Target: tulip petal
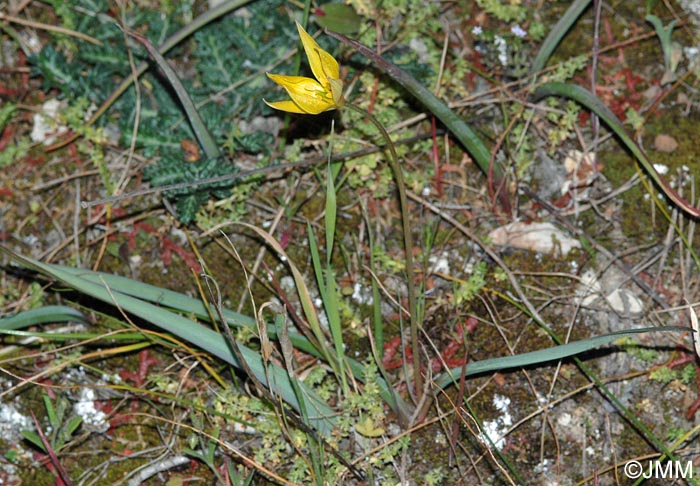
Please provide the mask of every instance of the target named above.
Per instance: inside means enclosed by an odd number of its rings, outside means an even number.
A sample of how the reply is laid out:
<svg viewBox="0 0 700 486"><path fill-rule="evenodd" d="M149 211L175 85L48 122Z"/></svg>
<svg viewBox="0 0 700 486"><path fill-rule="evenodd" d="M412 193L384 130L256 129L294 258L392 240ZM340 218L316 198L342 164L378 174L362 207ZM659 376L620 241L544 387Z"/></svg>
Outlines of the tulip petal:
<svg viewBox="0 0 700 486"><path fill-rule="evenodd" d="M329 78L338 80L340 77L339 64L330 54L321 48L313 38L305 31L301 25L297 22L297 26L302 44L309 62L312 71L316 79L329 91L331 91L328 81Z"/></svg>
<svg viewBox="0 0 700 486"><path fill-rule="evenodd" d="M282 75L271 73L267 73L268 78L269 78L277 84L287 89L291 89L297 92L301 93L305 92L309 93L316 92L325 93L326 91L322 85L317 81L308 77L288 75Z"/></svg>
<svg viewBox="0 0 700 486"><path fill-rule="evenodd" d="M333 103L329 102L325 99L317 99L306 97L295 97L290 95L294 103L306 113L315 115L327 111L331 110L337 108Z"/></svg>
<svg viewBox="0 0 700 486"><path fill-rule="evenodd" d="M342 94L343 82L339 79L340 75L338 62L327 52L321 48L311 36L297 23L300 38L312 70L316 80L307 77L282 75L267 73L269 78L287 91L291 99L277 102L269 102L262 100L269 106L276 109L293 113L316 114L342 107L345 101Z"/></svg>
<svg viewBox="0 0 700 486"><path fill-rule="evenodd" d="M304 113L313 114L318 114L336 107L332 94L328 91L317 81L307 77L295 76L279 75L267 73L267 76L287 91L292 100Z"/></svg>
<svg viewBox="0 0 700 486"><path fill-rule="evenodd" d="M308 114L300 108L291 100L287 100L275 102L269 102L263 99L264 102L269 106L274 109L292 113L303 114Z"/></svg>

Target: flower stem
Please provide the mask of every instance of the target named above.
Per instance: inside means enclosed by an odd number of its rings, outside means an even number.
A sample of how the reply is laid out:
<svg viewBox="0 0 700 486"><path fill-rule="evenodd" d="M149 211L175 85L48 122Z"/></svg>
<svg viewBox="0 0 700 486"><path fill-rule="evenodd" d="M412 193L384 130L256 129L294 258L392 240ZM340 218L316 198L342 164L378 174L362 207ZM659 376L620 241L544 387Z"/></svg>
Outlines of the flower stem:
<svg viewBox="0 0 700 486"><path fill-rule="evenodd" d="M409 74L395 65L385 60L372 49L360 43L341 34L326 30L327 34L350 46L369 59L384 73L398 83L417 99L444 124L451 133L457 138L488 178L489 182L489 191L495 191L502 204L505 213L510 214L510 204L504 183L505 179L504 169L492 159L491 151L472 128L458 115L441 100Z"/></svg>
<svg viewBox="0 0 700 486"><path fill-rule="evenodd" d="M370 120L380 132L384 138L390 154L389 163L396 182L400 205L403 230L405 257L405 267L407 275L408 302L410 323L411 345L414 374L414 400L420 402L423 389L423 379L420 366L420 351L418 339L418 331L420 326L419 311L417 303L413 266L413 243L409 218L409 211L404 180L397 153L390 136L381 122L367 111L355 105L346 102L345 106Z"/></svg>

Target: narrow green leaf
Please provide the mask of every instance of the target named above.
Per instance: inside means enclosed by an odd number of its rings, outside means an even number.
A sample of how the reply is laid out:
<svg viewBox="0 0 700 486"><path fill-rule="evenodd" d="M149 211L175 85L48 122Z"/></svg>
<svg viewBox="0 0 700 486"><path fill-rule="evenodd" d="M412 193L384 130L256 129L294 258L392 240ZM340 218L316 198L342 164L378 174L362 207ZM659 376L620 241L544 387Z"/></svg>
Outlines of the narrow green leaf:
<svg viewBox="0 0 700 486"><path fill-rule="evenodd" d="M345 357L343 339L342 326L339 309L338 294L334 272L329 265L326 270L326 300L324 300L324 307L328 320L329 327L333 341L335 352L335 358L338 364L338 374L340 375L343 391L346 395L349 391L347 380L345 373Z"/></svg>
<svg viewBox="0 0 700 486"><path fill-rule="evenodd" d="M194 103L174 70L160 53L151 43L147 38L133 31L128 31L129 35L141 43L146 49L151 57L158 65L165 75L178 97L183 107L194 132L208 159L217 159L221 154L220 149L202 119Z"/></svg>
<svg viewBox="0 0 700 486"><path fill-rule="evenodd" d="M117 305L120 309L139 317L182 339L197 346L224 361L236 367L241 367L223 336L191 320L137 298L120 293L106 287L75 276L61 269L15 253L1 246L0 252L4 252L23 265L60 281L78 291L112 305ZM270 384L261 357L254 351L242 345L239 345L243 357L260 382L274 389L274 393L298 411L299 404L290 383L290 379L285 370L276 365L269 365ZM304 394L304 400L314 428L324 435L329 435L335 426L336 419L331 408L311 389L301 383Z"/></svg>
<svg viewBox="0 0 700 486"><path fill-rule="evenodd" d="M217 446L217 440L220 434L220 429L217 427L212 434L213 439L208 440L206 455L209 464L214 464L215 458L215 454Z"/></svg>
<svg viewBox="0 0 700 486"><path fill-rule="evenodd" d="M323 275L323 265L322 267L318 246L312 226L307 221L307 228L310 254L312 262L313 269L322 302L326 300L326 287Z"/></svg>
<svg viewBox="0 0 700 486"><path fill-rule="evenodd" d="M78 429L82 422L82 418L79 416L74 416L68 423L66 427L67 436L69 437L73 435L74 432Z"/></svg>
<svg viewBox="0 0 700 486"><path fill-rule="evenodd" d="M661 44L662 50L664 57L664 65L667 71L672 70L673 69L672 62L672 56L673 52L672 41L671 39L673 30L679 19L675 19L669 23L666 27L664 27L661 20L657 15L650 14L645 17L646 21L651 23L654 27L657 35Z"/></svg>
<svg viewBox="0 0 700 486"><path fill-rule="evenodd" d="M34 445L42 451L46 452L45 447L41 439L37 433L31 431L23 430L22 429L21 433L23 437Z"/></svg>
<svg viewBox="0 0 700 486"><path fill-rule="evenodd" d="M335 230L336 226L337 208L336 193L334 184L333 175L330 164L329 163L327 173L327 182L325 208L325 225L326 253L327 251L326 259L327 265L330 265L334 244Z"/></svg>
<svg viewBox="0 0 700 486"><path fill-rule="evenodd" d="M535 365L574 356L623 337L627 337L642 333L657 332L688 332L689 328L680 326L666 326L662 327L652 327L624 330L552 347L536 351L510 356L495 358L469 363L466 370L467 377L490 372ZM436 383L441 389L455 382L462 373L462 367L456 367L438 376Z"/></svg>
<svg viewBox="0 0 700 486"><path fill-rule="evenodd" d="M55 401L55 417L49 437L49 442L53 448L58 449L71 438L66 432L65 428L63 427L67 409L69 405L68 400L63 396L58 396Z"/></svg>
<svg viewBox="0 0 700 486"><path fill-rule="evenodd" d="M689 215L695 218L700 217L700 211L678 194L656 170L644 151L627 133L622 123L615 114L606 107L598 97L581 86L555 82L551 82L540 86L535 92L533 96L534 101L538 101L545 97L552 96L559 96L572 99L584 106L596 114L613 131L636 158L661 191L675 204Z"/></svg>
<svg viewBox="0 0 700 486"><path fill-rule="evenodd" d="M645 18L646 21L652 24L655 29L657 36L661 39L662 47L663 45L663 40L664 30L663 25L661 19L657 16L653 14L648 14Z"/></svg>
<svg viewBox="0 0 700 486"><path fill-rule="evenodd" d="M531 67L530 72L532 74L542 70L546 65L552 54L562 39L571 28L582 13L590 4L592 0L575 0L555 25L543 43Z"/></svg>
<svg viewBox="0 0 700 486"><path fill-rule="evenodd" d="M333 172L329 163L327 167L327 182L325 208L326 268L326 289L323 301L335 350L335 358L338 364L338 368L344 393L349 392L345 370L345 357L337 291L335 276L331 265L336 225L337 208L336 193L334 183ZM332 151L332 144L329 150L329 158Z"/></svg>
<svg viewBox="0 0 700 486"><path fill-rule="evenodd" d="M126 333L122 332L105 336L104 332L80 333L35 332L16 330L7 330L0 328L0 334L17 336L22 337L30 337L41 338L54 341L79 340L95 340L101 338L117 341L145 341L144 333Z"/></svg>
<svg viewBox="0 0 700 486"><path fill-rule="evenodd" d="M46 323L68 322L71 321L88 323L85 316L75 309L65 306L52 305L21 312L12 316L6 317L0 319L0 330L15 330L35 325Z"/></svg>
<svg viewBox="0 0 700 486"><path fill-rule="evenodd" d="M125 294L187 314L193 314L202 319L209 320L209 314L206 307L200 299L194 298L178 292L152 285L122 276L60 265L51 265L54 267L90 282L102 285L106 284L109 288ZM230 324L238 326L255 326L255 319L245 315L228 310L224 310L224 315Z"/></svg>
<svg viewBox="0 0 700 486"><path fill-rule="evenodd" d="M309 237L309 246L313 269L319 291L329 323L330 331L336 345L336 358L338 358L337 351L337 344L335 341L335 332L337 328L335 321L334 307L331 303L333 289L330 283L332 279L332 272L327 264L325 268L325 277L324 274L324 267L322 266L318 247L313 229L310 224L307 224Z"/></svg>
<svg viewBox="0 0 700 486"><path fill-rule="evenodd" d="M42 392L42 396L49 421L52 428L52 432L57 432L57 429L61 426L60 421L57 416L54 406L50 398L46 392Z"/></svg>
<svg viewBox="0 0 700 486"><path fill-rule="evenodd" d="M183 449L183 453L196 459L200 460L202 463L207 464L207 463L206 459L204 455L190 448L186 447L184 448Z"/></svg>

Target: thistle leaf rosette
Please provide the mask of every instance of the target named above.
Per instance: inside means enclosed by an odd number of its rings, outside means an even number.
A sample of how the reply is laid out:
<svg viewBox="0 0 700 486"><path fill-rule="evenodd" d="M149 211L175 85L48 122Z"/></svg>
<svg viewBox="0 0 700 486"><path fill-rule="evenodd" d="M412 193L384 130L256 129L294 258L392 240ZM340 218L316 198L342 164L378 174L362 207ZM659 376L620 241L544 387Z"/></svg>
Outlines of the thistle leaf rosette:
<svg viewBox="0 0 700 486"><path fill-rule="evenodd" d="M317 114L342 107L345 101L342 94L343 83L340 79L339 64L329 53L322 49L312 37L305 30L297 21L297 26L300 38L315 79L299 76L282 75L267 73L268 77L277 84L285 88L291 99L277 102L269 102L264 100L266 104L273 108L287 112L303 114Z"/></svg>

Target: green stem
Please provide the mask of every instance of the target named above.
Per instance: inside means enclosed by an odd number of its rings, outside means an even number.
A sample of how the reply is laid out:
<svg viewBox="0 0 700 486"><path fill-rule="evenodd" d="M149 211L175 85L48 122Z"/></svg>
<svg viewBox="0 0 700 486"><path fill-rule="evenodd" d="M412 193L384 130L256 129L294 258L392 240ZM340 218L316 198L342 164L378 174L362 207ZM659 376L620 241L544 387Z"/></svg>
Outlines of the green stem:
<svg viewBox="0 0 700 486"><path fill-rule="evenodd" d="M329 35L350 46L369 59L384 73L398 83L417 99L432 113L438 118L466 149L480 168L488 177L492 189L497 190L497 194L506 212L510 214L510 204L507 193L504 188L504 171L500 164L493 160L491 151L471 127L441 100L409 74L395 65L385 60L373 50L362 44L341 34L330 31L325 31Z"/></svg>
<svg viewBox="0 0 700 486"><path fill-rule="evenodd" d="M409 211L404 180L397 153L390 136L381 122L364 109L347 102L344 106L356 112L370 120L380 132L384 138L390 154L389 163L395 178L399 197L403 230L405 253L405 264L407 276L408 301L409 309L412 357L413 362L415 395L419 402L422 395L423 385L423 379L420 366L420 352L418 340L418 330L421 324L419 318L414 279L413 262L413 245L409 215Z"/></svg>

